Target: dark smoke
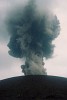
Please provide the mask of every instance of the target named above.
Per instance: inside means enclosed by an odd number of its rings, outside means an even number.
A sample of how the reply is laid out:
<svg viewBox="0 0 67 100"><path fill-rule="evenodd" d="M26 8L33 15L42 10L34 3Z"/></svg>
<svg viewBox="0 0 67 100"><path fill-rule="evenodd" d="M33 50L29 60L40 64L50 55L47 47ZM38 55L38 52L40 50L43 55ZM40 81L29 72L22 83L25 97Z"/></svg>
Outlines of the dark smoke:
<svg viewBox="0 0 67 100"><path fill-rule="evenodd" d="M8 45L8 46L10 49L9 53L10 55L18 58L22 58L25 57L26 59L25 65L22 66L23 71L25 75L36 74L46 74L46 72L43 66L44 66L43 63L43 57L45 57L47 59L51 57L53 53L54 49L55 46L52 43L52 42L59 34L60 29L59 22L56 16L55 16L51 13L47 12L47 11L43 14L38 11L36 6L35 3L34 1L33 3L33 0L29 2L23 9L21 8L11 12L10 13L9 17L7 21L8 26L8 30L10 34L10 41Z"/></svg>

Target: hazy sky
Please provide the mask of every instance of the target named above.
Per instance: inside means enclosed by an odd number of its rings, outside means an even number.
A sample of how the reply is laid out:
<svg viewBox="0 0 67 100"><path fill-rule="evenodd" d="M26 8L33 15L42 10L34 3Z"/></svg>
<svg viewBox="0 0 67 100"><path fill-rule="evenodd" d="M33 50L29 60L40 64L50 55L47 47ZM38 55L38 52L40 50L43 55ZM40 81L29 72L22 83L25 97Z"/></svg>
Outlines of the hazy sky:
<svg viewBox="0 0 67 100"><path fill-rule="evenodd" d="M54 43L56 47L55 48L53 58L49 59L50 60L45 61L45 65L44 68L45 66L47 70L47 74L50 75L60 76L67 77L67 32L66 34L67 30L67 10L66 12L67 6L67 0L37 0L37 2L40 8L41 6L42 10L43 8L44 10L46 5L48 9L49 7L51 11L52 10L54 14L56 14L60 22L61 30L59 37L57 38L56 39L53 43ZM7 46L8 41L9 43L9 38L8 33L5 26L4 21L7 15L8 11L10 11L10 9L14 8L19 5L24 5L27 0L0 0L0 79L2 79L15 76L23 75L22 71L20 67L23 62L24 62L22 58L22 61L19 59L11 57L8 53L9 48Z"/></svg>

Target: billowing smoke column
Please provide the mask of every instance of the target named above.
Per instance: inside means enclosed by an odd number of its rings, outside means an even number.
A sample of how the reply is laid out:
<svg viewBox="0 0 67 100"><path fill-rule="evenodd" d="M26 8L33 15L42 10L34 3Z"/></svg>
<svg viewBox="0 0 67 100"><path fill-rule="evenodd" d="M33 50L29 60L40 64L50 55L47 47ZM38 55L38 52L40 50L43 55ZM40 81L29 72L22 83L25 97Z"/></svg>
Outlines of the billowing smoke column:
<svg viewBox="0 0 67 100"><path fill-rule="evenodd" d="M25 60L25 65L22 65L21 68L22 68L25 75L45 75L46 73L46 69L45 71L44 66L43 57L45 57L47 59L51 57L53 53L54 48L54 44L53 46L52 42L59 34L60 29L59 22L57 19L57 17L50 13L46 11L45 12L44 14L40 13L37 9L35 3L31 0L23 9L21 8L12 12L9 17L7 22L8 26L8 30L10 34L10 41L8 45L8 46L10 49L9 53L10 55L18 58L22 58L25 57L26 61Z"/></svg>

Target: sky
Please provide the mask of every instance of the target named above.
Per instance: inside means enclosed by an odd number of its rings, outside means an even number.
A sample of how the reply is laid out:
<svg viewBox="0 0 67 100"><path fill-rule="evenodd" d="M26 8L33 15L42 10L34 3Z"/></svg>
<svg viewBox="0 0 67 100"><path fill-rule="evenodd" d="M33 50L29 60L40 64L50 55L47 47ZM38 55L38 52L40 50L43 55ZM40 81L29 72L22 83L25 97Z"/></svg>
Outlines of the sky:
<svg viewBox="0 0 67 100"><path fill-rule="evenodd" d="M44 67L47 69L47 74L50 75L57 76L66 77L67 79L67 32L66 34L67 30L67 10L66 12L67 6L67 0L37 0L37 4L40 6L38 7L44 10L45 8L45 6L51 10L52 10L53 13L56 14L60 22L60 26L61 28L60 35L53 41L53 45L54 43L55 45L54 53L52 58L47 60L44 59L45 65ZM18 7L19 5L23 5L24 6L26 4L27 0L0 0L0 80L7 78L16 76L20 76L23 75L20 65L24 63L24 62L23 58L21 61L19 58L15 58L9 55L8 53L9 47L8 49L7 45L9 41L9 37L7 29L6 30L5 19L6 17L8 12L12 9L15 9L16 5Z"/></svg>

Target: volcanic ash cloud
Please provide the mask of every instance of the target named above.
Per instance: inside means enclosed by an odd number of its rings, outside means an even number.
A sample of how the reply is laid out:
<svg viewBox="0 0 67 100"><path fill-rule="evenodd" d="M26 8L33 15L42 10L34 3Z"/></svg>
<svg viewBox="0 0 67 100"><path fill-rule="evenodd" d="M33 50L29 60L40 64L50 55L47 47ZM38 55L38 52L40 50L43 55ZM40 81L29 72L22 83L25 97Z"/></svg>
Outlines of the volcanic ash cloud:
<svg viewBox="0 0 67 100"><path fill-rule="evenodd" d="M44 65L43 58L45 57L47 59L51 57L53 53L54 47L55 47L52 43L53 40L59 35L60 29L59 22L56 16L51 13L47 11L44 12L44 14L40 12L39 11L36 6L34 2L29 2L24 8L22 7L18 8L14 10L11 11L13 12L10 12L8 17L7 20L8 31L10 35L10 41L8 45L9 49L10 49L9 53L10 55L15 57L23 59L21 58L25 57L26 61L25 59L25 65L22 65L21 68L22 68L25 75L45 75L46 73L46 69L44 69Z"/></svg>

